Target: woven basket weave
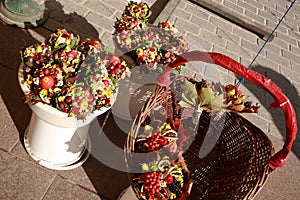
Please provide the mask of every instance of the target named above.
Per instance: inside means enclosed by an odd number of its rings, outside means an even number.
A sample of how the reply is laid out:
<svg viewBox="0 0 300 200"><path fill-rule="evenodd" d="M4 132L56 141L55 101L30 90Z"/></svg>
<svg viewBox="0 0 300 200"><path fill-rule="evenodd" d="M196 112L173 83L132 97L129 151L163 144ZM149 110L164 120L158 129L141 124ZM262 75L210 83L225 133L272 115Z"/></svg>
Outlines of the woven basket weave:
<svg viewBox="0 0 300 200"><path fill-rule="evenodd" d="M193 182L191 193L188 199L194 200L197 199L222 199L226 200L233 199L253 199L264 184L269 174L275 169L283 165L293 143L297 130L295 112L288 100L274 83L265 77L249 70L240 64L223 55L212 53L190 52L179 57L172 67L194 60L206 62L214 63L233 71L251 81L264 88L269 87L268 92L272 94L275 99L282 109L287 119L287 139L283 149L274 155L273 145L266 135L260 129L237 113L223 110L212 114L205 111L201 112L195 137L189 147L183 154ZM140 128L145 124L154 108L161 106L165 108L166 112L166 117L174 115L177 111L174 105L174 95L168 85L170 69L166 69L159 80L156 90L138 114L135 119L129 134L125 148L127 152L135 152L135 140L139 135ZM130 168L133 160L132 154L127 154L126 159ZM210 140L217 142L212 147L205 143ZM268 82L267 85L256 83L261 82ZM209 152L201 156L203 151ZM136 176L130 174L130 179ZM254 82L251 77L255 77Z"/></svg>

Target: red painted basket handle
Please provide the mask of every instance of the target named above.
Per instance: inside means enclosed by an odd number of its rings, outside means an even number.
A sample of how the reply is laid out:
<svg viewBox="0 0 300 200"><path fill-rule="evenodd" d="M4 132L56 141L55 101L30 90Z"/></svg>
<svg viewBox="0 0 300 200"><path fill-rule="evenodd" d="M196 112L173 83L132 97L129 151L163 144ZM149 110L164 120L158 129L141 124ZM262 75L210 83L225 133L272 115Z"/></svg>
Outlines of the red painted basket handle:
<svg viewBox="0 0 300 200"><path fill-rule="evenodd" d="M164 86L168 84L169 80L169 73L172 69L176 67L184 64L191 61L199 61L216 64L233 72L241 76L262 88L272 95L275 100L270 106L272 108L276 108L280 107L282 110L286 119L286 140L284 145L282 149L270 158L268 165L273 169L275 169L284 165L286 161L287 157L291 150L294 139L295 140L298 128L297 127L297 122L296 115L294 109L289 100L282 92L280 88L273 82L268 78L262 75L247 68L241 64L227 56L218 53L208 52L194 51L184 53L177 57L177 59L166 68L158 79L158 85Z"/></svg>

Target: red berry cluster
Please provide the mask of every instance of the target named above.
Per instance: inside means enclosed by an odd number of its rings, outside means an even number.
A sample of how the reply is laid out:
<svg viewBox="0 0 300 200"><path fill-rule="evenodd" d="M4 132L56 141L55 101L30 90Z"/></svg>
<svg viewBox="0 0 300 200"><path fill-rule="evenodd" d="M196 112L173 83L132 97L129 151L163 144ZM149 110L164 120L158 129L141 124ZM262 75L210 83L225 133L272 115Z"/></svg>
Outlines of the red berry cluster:
<svg viewBox="0 0 300 200"><path fill-rule="evenodd" d="M147 192L147 195L150 199L155 197L155 193L158 193L161 189L160 183L162 176L162 172L158 171L151 171L146 173L141 176L141 180L144 181L144 188Z"/></svg>
<svg viewBox="0 0 300 200"><path fill-rule="evenodd" d="M148 7L147 3L142 2L138 4L138 3L133 2L129 2L129 3L125 8L123 14L123 16L132 16L137 19L142 20L146 20L149 16L151 11L150 10L149 5Z"/></svg>
<svg viewBox="0 0 300 200"><path fill-rule="evenodd" d="M23 49L23 55L26 55L23 57L23 61L29 68L41 68L49 61L52 54L52 52L51 47L48 46L44 44L41 44L36 46L32 45L28 47Z"/></svg>
<svg viewBox="0 0 300 200"><path fill-rule="evenodd" d="M109 57L109 63L107 69L110 75L117 79L120 79L126 72L127 68L125 62L122 62L120 58L112 54Z"/></svg>
<svg viewBox="0 0 300 200"><path fill-rule="evenodd" d="M143 3L129 2L124 11L121 18L116 21L114 26L117 33L118 32L119 33L123 31L130 30L134 30L140 27L141 25L142 27L144 22L145 23L150 15L150 10L147 4L145 3Z"/></svg>
<svg viewBox="0 0 300 200"><path fill-rule="evenodd" d="M156 62L156 63L160 61L161 57L162 57L157 50L157 48L153 46L149 47L145 47L139 48L136 50L137 60L138 63L143 64L147 63Z"/></svg>
<svg viewBox="0 0 300 200"><path fill-rule="evenodd" d="M146 142L143 144L147 147L147 151L150 152L157 151L164 146L166 146L168 143L168 139L164 137L161 133L162 132L157 132L155 133L151 136L146 138Z"/></svg>
<svg viewBox="0 0 300 200"><path fill-rule="evenodd" d="M79 50L82 52L88 52L94 48L98 50L99 51L100 51L102 47L102 43L100 41L96 40L92 40L89 38L85 38L79 47Z"/></svg>
<svg viewBox="0 0 300 200"><path fill-rule="evenodd" d="M167 30L172 30L177 31L177 30L174 25L172 25L169 21L165 21L163 22L159 22L158 26L159 28L163 28Z"/></svg>
<svg viewBox="0 0 300 200"><path fill-rule="evenodd" d="M115 30L119 33L123 31L129 30L133 30L138 28L140 24L140 22L138 20L131 17L123 17L119 19L118 19L114 26Z"/></svg>

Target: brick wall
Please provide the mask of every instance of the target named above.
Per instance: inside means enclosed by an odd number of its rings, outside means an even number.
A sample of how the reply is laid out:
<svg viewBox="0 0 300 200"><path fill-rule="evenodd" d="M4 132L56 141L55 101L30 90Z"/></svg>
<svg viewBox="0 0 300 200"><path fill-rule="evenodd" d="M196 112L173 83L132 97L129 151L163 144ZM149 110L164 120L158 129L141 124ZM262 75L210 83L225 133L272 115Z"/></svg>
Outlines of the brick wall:
<svg viewBox="0 0 300 200"><path fill-rule="evenodd" d="M250 64L257 52L264 42L254 34L186 0L181 0L176 9L170 17L170 19L186 37L191 38L208 51L213 51L225 54L240 62L246 66ZM299 96L300 70L300 22L299 18L300 12L300 5L298 1L289 13L286 18L278 29L272 42L267 44L255 63L253 69L269 77L280 86L294 104L295 108L299 111L299 104L300 100ZM269 28L273 29L288 7L292 2L285 0L218 0L217 2L237 13L241 14L258 23ZM255 101L257 101L263 106L258 115L249 115L248 117L263 130L279 137L285 136L285 131L275 124L283 120L282 112L278 111L271 111L267 106L272 101L271 97L259 88L246 82L241 88ZM233 82L236 77L231 73L225 73L222 69L221 76L224 82ZM284 127L284 122L280 124Z"/></svg>

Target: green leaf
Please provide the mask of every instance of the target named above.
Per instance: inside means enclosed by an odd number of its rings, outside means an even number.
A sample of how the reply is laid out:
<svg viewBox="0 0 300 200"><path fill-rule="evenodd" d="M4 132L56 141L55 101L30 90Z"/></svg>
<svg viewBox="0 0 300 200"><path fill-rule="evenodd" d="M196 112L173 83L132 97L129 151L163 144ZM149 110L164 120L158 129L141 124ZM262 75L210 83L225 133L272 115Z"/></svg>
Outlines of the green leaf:
<svg viewBox="0 0 300 200"><path fill-rule="evenodd" d="M181 87L183 92L182 95L182 100L178 103L183 107L190 107L197 106L199 102L199 99L198 94L196 88L194 84L186 80L185 80L183 85L182 83Z"/></svg>
<svg viewBox="0 0 300 200"><path fill-rule="evenodd" d="M29 67L33 67L33 64L30 62L25 62L25 65Z"/></svg>
<svg viewBox="0 0 300 200"><path fill-rule="evenodd" d="M200 96L199 94L200 100L200 106L208 106L206 107L211 108L211 106L213 102L213 90L212 92L211 88L202 88L201 91Z"/></svg>
<svg viewBox="0 0 300 200"><path fill-rule="evenodd" d="M73 38L71 42L70 47L72 49L79 44L80 40L79 34L78 36Z"/></svg>

